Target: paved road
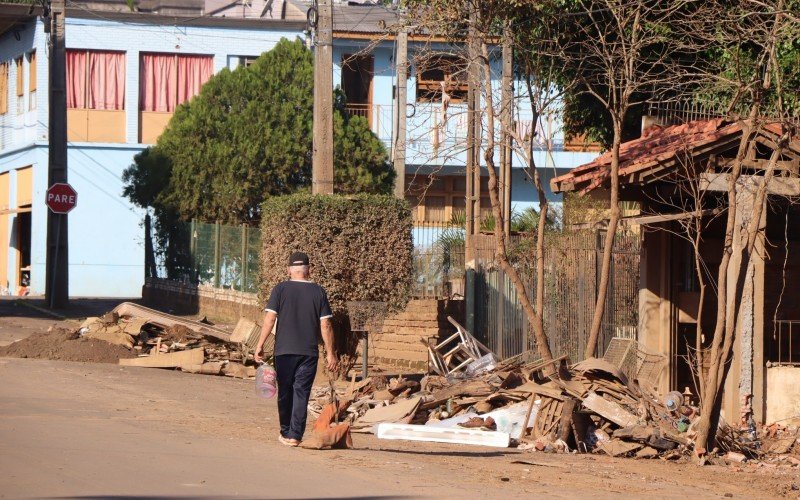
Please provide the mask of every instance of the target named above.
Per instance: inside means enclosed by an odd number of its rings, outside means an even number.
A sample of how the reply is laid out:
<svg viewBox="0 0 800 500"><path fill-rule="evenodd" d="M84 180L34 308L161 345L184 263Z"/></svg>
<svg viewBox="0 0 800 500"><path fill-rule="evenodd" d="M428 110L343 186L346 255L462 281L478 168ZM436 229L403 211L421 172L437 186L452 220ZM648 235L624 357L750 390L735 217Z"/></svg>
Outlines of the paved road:
<svg viewBox="0 0 800 500"><path fill-rule="evenodd" d="M4 497L166 497L349 497L407 495L414 492L414 485L385 478L360 467L346 467L328 460L332 453L287 448L274 441L275 417L274 401L265 402L248 395L251 381L189 375L171 371L124 368L108 365L0 358L0 491ZM445 487L439 492L449 497L461 496L470 490ZM268 405L260 411L253 411L255 405Z"/></svg>
<svg viewBox="0 0 800 500"><path fill-rule="evenodd" d="M565 498L719 498L725 495L739 498L796 497L799 486L797 469L732 466L699 467L686 463L616 459L600 455L559 455L454 445L379 440L369 435L354 435L356 450L318 451L286 448L277 443L277 415L274 401L259 400L254 394L253 382L156 369L120 367L116 365L0 358L0 497L207 498L393 497L482 498L552 497Z"/></svg>

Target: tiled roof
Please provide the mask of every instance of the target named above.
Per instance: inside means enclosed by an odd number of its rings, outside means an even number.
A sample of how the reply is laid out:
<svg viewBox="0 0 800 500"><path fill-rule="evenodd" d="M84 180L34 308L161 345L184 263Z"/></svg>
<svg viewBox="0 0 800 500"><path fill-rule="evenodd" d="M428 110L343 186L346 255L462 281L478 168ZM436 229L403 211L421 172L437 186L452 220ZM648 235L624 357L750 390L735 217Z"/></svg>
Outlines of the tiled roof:
<svg viewBox="0 0 800 500"><path fill-rule="evenodd" d="M676 165L680 154L695 156L717 147L733 144L738 138L741 128L741 124L727 122L721 119L695 121L666 127L655 126L647 129L640 138L624 143L620 146L620 162L619 169L620 179L630 183L642 183L662 178L667 171ZM575 168L568 173L551 180L551 186L555 192L572 191L587 192L602 185L610 176L611 153L607 152L591 162Z"/></svg>

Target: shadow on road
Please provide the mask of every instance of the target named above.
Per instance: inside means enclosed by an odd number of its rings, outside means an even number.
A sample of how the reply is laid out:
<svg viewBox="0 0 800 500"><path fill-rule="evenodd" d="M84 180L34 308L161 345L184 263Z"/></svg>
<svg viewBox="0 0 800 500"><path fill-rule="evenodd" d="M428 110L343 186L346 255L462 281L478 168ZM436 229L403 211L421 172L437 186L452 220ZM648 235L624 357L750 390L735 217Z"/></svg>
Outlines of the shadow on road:
<svg viewBox="0 0 800 500"><path fill-rule="evenodd" d="M47 319L68 319L77 320L93 316L100 316L110 311L123 302L137 302L141 299L107 298L87 298L71 299L68 308L50 311L43 297L1 297L0 302L0 317L8 316Z"/></svg>
<svg viewBox="0 0 800 500"><path fill-rule="evenodd" d="M157 495L148 496L122 495L95 495L93 496L75 496L53 497L44 497L52 499L102 499L125 500L141 500L158 498L177 499L201 499L205 498L246 500L248 497L236 496L228 496L230 497L215 495L204 496L196 495L175 495L171 496ZM346 500L388 499L386 500L408 498L407 496L389 495L382 495L380 496L344 496L316 497L317 498L333 498ZM266 497L250 497L254 499Z"/></svg>
<svg viewBox="0 0 800 500"><path fill-rule="evenodd" d="M413 450L388 449L384 448L379 449L359 448L359 450L372 451L378 451L388 453L415 455L441 456L446 457L482 458L513 456L521 454L518 452L510 452L496 451L478 452L473 450L467 451L435 451Z"/></svg>

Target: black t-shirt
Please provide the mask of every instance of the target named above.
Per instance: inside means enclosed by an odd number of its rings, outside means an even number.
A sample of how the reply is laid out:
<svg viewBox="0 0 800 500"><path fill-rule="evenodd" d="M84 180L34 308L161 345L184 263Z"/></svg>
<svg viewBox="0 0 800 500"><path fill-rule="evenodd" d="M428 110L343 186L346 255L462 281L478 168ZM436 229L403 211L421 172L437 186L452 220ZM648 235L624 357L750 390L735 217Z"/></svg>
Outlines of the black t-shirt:
<svg viewBox="0 0 800 500"><path fill-rule="evenodd" d="M320 323L321 319L333 317L326 293L322 287L310 281L290 280L279 283L273 288L267 304L266 310L278 314L274 355L294 354L299 355L318 356L318 340L321 334Z"/></svg>

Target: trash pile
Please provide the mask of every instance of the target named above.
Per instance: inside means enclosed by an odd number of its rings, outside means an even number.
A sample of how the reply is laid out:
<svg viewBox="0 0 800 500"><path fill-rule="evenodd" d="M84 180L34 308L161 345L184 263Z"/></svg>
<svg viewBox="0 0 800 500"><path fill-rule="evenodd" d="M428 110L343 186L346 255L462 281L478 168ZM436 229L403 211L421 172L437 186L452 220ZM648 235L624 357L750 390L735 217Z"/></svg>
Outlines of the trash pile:
<svg viewBox="0 0 800 500"><path fill-rule="evenodd" d="M350 432L373 432L380 438L469 444L500 447L516 446L520 449L543 452L603 453L616 457L678 459L691 456L694 452L699 409L692 395L675 391L660 395L648 381L630 378L620 367L606 359L591 358L570 366L565 356L547 362L532 360L529 354L501 362L483 353L485 348L472 352L462 344L477 343L458 325L460 334L450 338L463 346L449 346L453 353L470 352L471 363L443 358L438 352L431 355L433 370L441 373L427 375L418 380L402 377L388 379L375 375L357 383L353 377L348 387L315 387L309 406L310 416L317 416L335 399L341 422L350 423ZM760 460L785 455L781 460L792 465L800 464L790 453L800 453L797 429L772 427L774 448L766 448L766 440L723 424L720 429L720 448L707 455L710 460L736 460L740 454L744 460ZM448 348L439 344L436 349Z"/></svg>
<svg viewBox="0 0 800 500"><path fill-rule="evenodd" d="M232 333L206 322L188 320L131 303L123 303L101 317L87 318L76 332L83 338L103 340L113 344L124 346L138 353L138 357L118 360L120 365L145 367L176 368L186 372L247 378L255 376L255 367L244 365L253 358L249 354L259 335L259 327L254 323L242 317Z"/></svg>
<svg viewBox="0 0 800 500"><path fill-rule="evenodd" d="M758 426L748 425L737 428L730 426L723 426L717 434L716 444L724 454L720 458L729 463L749 463L756 464L761 467L770 467L785 466L796 467L800 466L800 427L784 425L775 423L765 426Z"/></svg>

